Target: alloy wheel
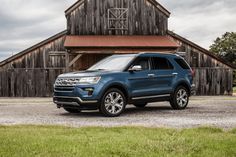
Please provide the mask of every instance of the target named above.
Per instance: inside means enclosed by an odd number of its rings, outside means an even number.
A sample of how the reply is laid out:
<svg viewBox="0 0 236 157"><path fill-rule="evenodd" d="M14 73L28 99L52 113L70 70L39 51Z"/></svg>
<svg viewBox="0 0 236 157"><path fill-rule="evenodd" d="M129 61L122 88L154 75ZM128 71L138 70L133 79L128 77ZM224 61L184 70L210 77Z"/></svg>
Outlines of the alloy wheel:
<svg viewBox="0 0 236 157"><path fill-rule="evenodd" d="M107 111L108 112L111 114L117 114L121 112L124 106L124 99L121 94L120 94L117 92L111 92L110 94L109 92L105 98L105 108Z"/></svg>
<svg viewBox="0 0 236 157"><path fill-rule="evenodd" d="M180 89L177 93L177 102L180 107L185 107L188 103L188 94L186 90L184 89Z"/></svg>

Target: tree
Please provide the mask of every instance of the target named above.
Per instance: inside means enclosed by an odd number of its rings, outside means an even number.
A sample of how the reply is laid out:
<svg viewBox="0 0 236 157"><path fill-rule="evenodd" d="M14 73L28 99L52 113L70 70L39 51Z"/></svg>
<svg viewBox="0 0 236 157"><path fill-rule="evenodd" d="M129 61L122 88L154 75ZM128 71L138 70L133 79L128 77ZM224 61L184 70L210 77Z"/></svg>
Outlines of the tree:
<svg viewBox="0 0 236 157"><path fill-rule="evenodd" d="M220 38L219 36L210 47L210 51L217 54L217 55L221 57L227 61L233 64L236 64L236 32L227 32ZM236 71L234 71L234 85L236 85Z"/></svg>

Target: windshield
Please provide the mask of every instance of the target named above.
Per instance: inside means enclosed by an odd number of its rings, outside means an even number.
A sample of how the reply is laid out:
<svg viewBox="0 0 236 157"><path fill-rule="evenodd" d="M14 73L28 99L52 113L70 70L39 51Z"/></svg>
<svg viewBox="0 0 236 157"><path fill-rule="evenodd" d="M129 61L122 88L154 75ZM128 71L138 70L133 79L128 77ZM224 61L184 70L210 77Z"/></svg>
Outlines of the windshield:
<svg viewBox="0 0 236 157"><path fill-rule="evenodd" d="M128 64L134 57L135 56L128 56L122 55L124 56L112 56L104 59L96 64L87 70L93 70L91 71L98 70L104 70L115 71L119 71L124 70L124 69Z"/></svg>

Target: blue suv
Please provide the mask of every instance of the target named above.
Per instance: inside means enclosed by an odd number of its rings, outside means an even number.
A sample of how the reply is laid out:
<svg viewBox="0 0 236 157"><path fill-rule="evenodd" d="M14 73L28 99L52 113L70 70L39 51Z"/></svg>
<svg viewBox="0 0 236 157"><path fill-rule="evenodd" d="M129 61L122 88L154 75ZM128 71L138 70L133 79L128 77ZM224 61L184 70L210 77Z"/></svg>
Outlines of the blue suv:
<svg viewBox="0 0 236 157"><path fill-rule="evenodd" d="M181 110L186 108L189 102L189 98L194 92L195 85L193 83L193 71L184 59L178 55L174 54L148 53L139 53L141 54L118 55L114 55L106 58L85 71L68 73L60 75L57 79L54 86L54 102L58 108L62 108L71 113L77 113L83 110L95 110L99 109L102 114L106 116L113 117L119 116L124 111L127 104L132 104L137 107L145 107L147 103L161 101L169 101L172 108L177 110Z"/></svg>

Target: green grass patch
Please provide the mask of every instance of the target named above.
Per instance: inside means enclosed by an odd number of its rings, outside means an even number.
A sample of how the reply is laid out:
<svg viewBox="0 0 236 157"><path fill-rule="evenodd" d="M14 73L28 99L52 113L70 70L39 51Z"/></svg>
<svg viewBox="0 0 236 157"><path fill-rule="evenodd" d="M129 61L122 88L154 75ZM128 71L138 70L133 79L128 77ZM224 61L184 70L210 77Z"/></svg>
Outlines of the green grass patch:
<svg viewBox="0 0 236 157"><path fill-rule="evenodd" d="M184 157L182 156L195 157L236 157L236 129L231 131L225 132L220 129L203 127L195 129L187 129L181 130L157 128L131 127L105 128L100 127L78 128L74 128L55 126L0 126L0 156L5 157L27 157L41 156L44 157L66 157L70 156L79 157L111 157L109 156L120 157L138 156L145 157L166 157L164 156L173 157Z"/></svg>

